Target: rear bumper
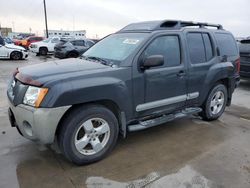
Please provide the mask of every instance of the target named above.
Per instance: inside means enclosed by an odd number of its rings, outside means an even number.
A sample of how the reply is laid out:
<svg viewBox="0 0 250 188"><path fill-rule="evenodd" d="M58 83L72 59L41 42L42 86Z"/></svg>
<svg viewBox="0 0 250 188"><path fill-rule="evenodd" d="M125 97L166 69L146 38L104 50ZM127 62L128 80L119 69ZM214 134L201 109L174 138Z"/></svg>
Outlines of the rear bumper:
<svg viewBox="0 0 250 188"><path fill-rule="evenodd" d="M250 72L240 71L240 75L241 77L245 77L250 78Z"/></svg>
<svg viewBox="0 0 250 188"><path fill-rule="evenodd" d="M17 128L21 135L28 139L39 142L43 144L50 144L54 142L55 134L57 126L64 113L71 107L69 106L54 108L35 108L25 105L22 104L17 106L13 106L10 102L9 105L10 105L9 112L9 116L10 122L12 127L17 127Z"/></svg>
<svg viewBox="0 0 250 188"><path fill-rule="evenodd" d="M54 56L58 58L66 58L66 53L65 52L55 51L54 52Z"/></svg>
<svg viewBox="0 0 250 188"><path fill-rule="evenodd" d="M240 67L240 76L244 77L248 77L249 79L250 75L250 62L248 62L242 61Z"/></svg>

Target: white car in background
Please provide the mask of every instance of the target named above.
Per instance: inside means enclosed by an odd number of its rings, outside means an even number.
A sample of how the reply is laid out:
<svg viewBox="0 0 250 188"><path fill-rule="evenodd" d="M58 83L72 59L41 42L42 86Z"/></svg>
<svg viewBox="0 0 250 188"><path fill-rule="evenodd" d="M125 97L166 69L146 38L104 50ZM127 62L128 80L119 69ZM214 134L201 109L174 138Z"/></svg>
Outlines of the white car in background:
<svg viewBox="0 0 250 188"><path fill-rule="evenodd" d="M39 42L35 42L30 45L29 47L30 51L37 54L38 55L47 55L48 53L52 53L54 52L54 48L55 44L57 44L60 40L60 38L58 37L51 37L53 38L49 38Z"/></svg>
<svg viewBox="0 0 250 188"><path fill-rule="evenodd" d="M0 45L0 59L6 59L19 60L24 59L28 57L28 51L24 48L23 47L12 44L7 44L7 43L4 45Z"/></svg>

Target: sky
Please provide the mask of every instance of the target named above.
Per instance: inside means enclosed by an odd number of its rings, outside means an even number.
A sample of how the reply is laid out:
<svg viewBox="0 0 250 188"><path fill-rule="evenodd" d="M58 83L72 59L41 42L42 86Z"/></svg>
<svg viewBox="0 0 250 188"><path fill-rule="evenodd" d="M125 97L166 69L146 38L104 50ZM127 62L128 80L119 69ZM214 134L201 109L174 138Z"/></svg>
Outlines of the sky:
<svg viewBox="0 0 250 188"><path fill-rule="evenodd" d="M79 30L86 30L88 38L101 38L120 29L130 23L151 20L176 20L197 21L222 24L224 28L230 31L237 37L243 37L250 36L250 0L211 0L207 1L195 0L112 0L46 0L47 7L48 25L48 29ZM44 23L43 0L0 0L0 23L2 27L12 27L15 32L32 32L40 35L44 35L45 23Z"/></svg>

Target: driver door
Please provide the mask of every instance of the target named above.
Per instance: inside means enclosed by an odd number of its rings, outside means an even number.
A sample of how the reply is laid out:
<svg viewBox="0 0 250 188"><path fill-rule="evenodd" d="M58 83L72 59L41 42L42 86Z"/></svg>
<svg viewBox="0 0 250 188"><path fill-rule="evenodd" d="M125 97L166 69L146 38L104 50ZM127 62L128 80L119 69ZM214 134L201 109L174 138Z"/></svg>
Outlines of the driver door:
<svg viewBox="0 0 250 188"><path fill-rule="evenodd" d="M137 106L137 111L148 112L145 114L150 114L153 112L158 111L171 112L178 109L178 108L182 108L185 104L187 99L187 83L186 70L185 65L182 59L181 50L181 43L179 35L163 35L155 38L147 47L142 54L144 59L150 56L155 55L162 55L164 58L164 65L157 67L152 67L144 71L144 81L145 85L144 102L146 103Z"/></svg>

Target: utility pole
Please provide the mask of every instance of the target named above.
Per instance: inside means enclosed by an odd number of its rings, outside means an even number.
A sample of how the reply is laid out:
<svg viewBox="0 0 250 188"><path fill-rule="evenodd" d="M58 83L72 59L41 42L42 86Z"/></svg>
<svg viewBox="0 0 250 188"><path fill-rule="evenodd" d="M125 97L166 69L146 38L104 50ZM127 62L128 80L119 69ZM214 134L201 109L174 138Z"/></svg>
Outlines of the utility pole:
<svg viewBox="0 0 250 188"><path fill-rule="evenodd" d="M46 5L46 4L45 0L43 0L44 8L45 20L46 32L46 36L48 39L48 31L47 18Z"/></svg>

